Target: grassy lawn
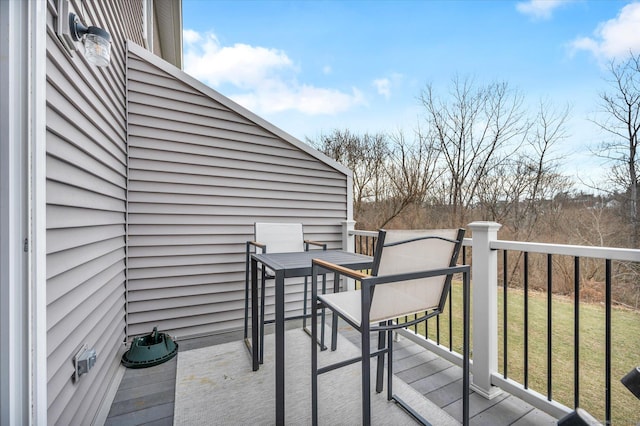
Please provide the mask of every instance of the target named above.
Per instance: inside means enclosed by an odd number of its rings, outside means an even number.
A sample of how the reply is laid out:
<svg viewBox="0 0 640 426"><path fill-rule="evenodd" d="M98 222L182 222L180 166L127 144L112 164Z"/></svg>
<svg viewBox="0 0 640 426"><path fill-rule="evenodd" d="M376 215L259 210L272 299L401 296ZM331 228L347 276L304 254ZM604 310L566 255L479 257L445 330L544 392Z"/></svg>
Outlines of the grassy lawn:
<svg viewBox="0 0 640 426"><path fill-rule="evenodd" d="M640 365L640 313L613 307L612 312L612 425L637 425L640 421L640 402L620 383L620 379L635 366ZM580 372L579 405L603 422L605 412L605 310L603 305L580 303ZM574 405L574 307L572 301L561 297L554 297L552 307L552 398L569 407ZM529 292L529 375L529 388L546 396L547 392L547 301L546 294ZM524 328L524 295L522 290L509 289L508 300L508 377L520 383L524 382ZM462 298L461 283L453 285L453 346L455 351L461 352L462 340ZM498 314L499 334L499 372L503 374L503 288L499 288ZM448 310L440 316L440 343L449 347ZM429 320L429 338L436 340L436 320ZM424 323L418 331L424 335Z"/></svg>

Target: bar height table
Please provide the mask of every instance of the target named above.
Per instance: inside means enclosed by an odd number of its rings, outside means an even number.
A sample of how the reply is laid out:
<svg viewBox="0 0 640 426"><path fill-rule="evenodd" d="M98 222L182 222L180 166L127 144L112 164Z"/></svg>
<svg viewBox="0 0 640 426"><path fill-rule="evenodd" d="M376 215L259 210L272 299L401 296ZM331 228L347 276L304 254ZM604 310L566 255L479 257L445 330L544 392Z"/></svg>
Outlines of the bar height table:
<svg viewBox="0 0 640 426"><path fill-rule="evenodd" d="M258 355L258 293L258 263L262 264L272 270L275 275L275 379L276 425L284 425L285 421L285 324L284 279L292 277L302 277L311 275L312 259L320 259L355 270L371 269L373 261L372 257L340 250L315 250L311 251L288 253L267 253L251 255L251 292L252 320L251 347L253 372L259 369Z"/></svg>

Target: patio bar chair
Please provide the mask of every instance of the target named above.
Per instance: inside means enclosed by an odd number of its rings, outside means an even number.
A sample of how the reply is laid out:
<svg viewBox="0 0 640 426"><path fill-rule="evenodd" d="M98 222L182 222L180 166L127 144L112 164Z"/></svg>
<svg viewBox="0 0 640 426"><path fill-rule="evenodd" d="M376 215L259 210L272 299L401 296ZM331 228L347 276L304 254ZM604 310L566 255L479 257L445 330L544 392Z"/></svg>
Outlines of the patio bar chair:
<svg viewBox="0 0 640 426"><path fill-rule="evenodd" d="M361 361L362 375L362 420L365 425L371 424L370 358L377 357L376 393L381 393L383 388L385 354L387 359L387 399L395 401L417 420L424 424L429 424L418 412L393 393L392 385L393 365L393 331L422 322L443 312L453 275L462 273L463 283L464 326L463 337L463 424L467 425L469 417L469 283L470 269L468 265L456 266L464 235L464 229L444 229L440 230L380 230L376 247L371 275L348 269L317 259L313 259L312 276L312 333L316 332L317 310L327 307L361 334L361 356L318 368L318 353L316 345L312 345L312 424L318 425L318 375ZM317 275L327 272L339 273L360 282L359 290L327 294L317 294ZM378 351L370 352L370 335L373 331L378 333ZM416 315L414 319L401 323L397 322L397 318Z"/></svg>
<svg viewBox="0 0 640 426"><path fill-rule="evenodd" d="M255 222L254 227L254 241L246 241L245 272L245 295L244 318L244 340L249 348L248 332L250 276L250 256L252 252L263 253L281 253L307 251L314 245L324 250L328 249L325 243L304 239L303 223L285 223ZM265 296L266 280L275 278L272 272L263 265L261 269L261 280L259 326L259 339L258 343L259 353L259 363L263 364L264 348L262 343L264 339L264 325L273 321L265 321ZM306 327L308 291L308 277L304 277L303 328L310 334ZM323 293L326 288L326 276L323 276Z"/></svg>

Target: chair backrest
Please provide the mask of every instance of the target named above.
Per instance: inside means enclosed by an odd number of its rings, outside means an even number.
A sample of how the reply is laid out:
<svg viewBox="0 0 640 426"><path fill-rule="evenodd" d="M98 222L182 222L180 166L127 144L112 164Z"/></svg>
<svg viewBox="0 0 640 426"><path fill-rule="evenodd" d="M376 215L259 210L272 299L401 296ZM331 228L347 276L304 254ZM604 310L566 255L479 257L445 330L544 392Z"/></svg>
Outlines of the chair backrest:
<svg viewBox="0 0 640 426"><path fill-rule="evenodd" d="M254 226L255 241L265 244L267 253L279 253L304 251L304 240L303 227L301 223L255 223Z"/></svg>
<svg viewBox="0 0 640 426"><path fill-rule="evenodd" d="M381 230L379 234L372 273L377 276L423 271L444 268L455 265L461 248L465 229L438 229L436 230ZM445 275L435 277L397 282L375 286L369 319L374 322L420 313L436 309L441 311L444 307L451 281L452 275Z"/></svg>

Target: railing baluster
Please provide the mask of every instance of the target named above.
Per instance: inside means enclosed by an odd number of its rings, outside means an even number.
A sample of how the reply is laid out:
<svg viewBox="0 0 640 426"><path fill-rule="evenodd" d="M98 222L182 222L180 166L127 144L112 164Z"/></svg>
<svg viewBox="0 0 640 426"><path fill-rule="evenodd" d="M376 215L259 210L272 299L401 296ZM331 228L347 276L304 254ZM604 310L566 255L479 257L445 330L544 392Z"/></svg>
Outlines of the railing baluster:
<svg viewBox="0 0 640 426"><path fill-rule="evenodd" d="M611 260L606 258L605 265L605 389L605 420L606 424L611 424L611 328L612 324L611 311L612 300L611 293Z"/></svg>
<svg viewBox="0 0 640 426"><path fill-rule="evenodd" d="M579 335L579 315L580 293L580 258L577 256L574 257L574 312L574 408L579 407L579 346L580 342Z"/></svg>
<svg viewBox="0 0 640 426"><path fill-rule="evenodd" d="M448 301L449 303L449 349L452 353L453 349L453 341L452 339L453 329L452 298L453 297L452 290L452 286L450 286L449 291Z"/></svg>
<svg viewBox="0 0 640 426"><path fill-rule="evenodd" d="M450 346L452 346L452 329L451 316L452 318L451 311L452 307L451 303L452 293L451 294L452 289L450 287L450 294L449 298L450 302L450 322L449 326L450 334L449 336ZM467 263L467 251L463 245L461 252L462 250L462 262L465 266Z"/></svg>
<svg viewBox="0 0 640 426"><path fill-rule="evenodd" d="M529 256L529 252L524 252L524 361L524 388L528 390L528 350L529 342L528 335L529 337L528 309L529 305L528 302L528 292L529 276L528 269L529 261L528 263Z"/></svg>
<svg viewBox="0 0 640 426"><path fill-rule="evenodd" d="M428 339L429 337L428 338L429 333L428 326L428 320L429 319L425 320L425 338ZM425 316L427 313L428 312L425 312ZM437 317L440 315L436 316Z"/></svg>
<svg viewBox="0 0 640 426"><path fill-rule="evenodd" d="M547 253L547 331L547 398L550 402L552 399L552 301L553 297L552 286L552 255Z"/></svg>
<svg viewBox="0 0 640 426"><path fill-rule="evenodd" d="M507 257L508 251L504 249L503 254L503 376L505 379L509 376L507 374L508 358L508 345L507 338L508 334L507 329L507 316L508 312L507 303L507 286L508 282L507 275Z"/></svg>

